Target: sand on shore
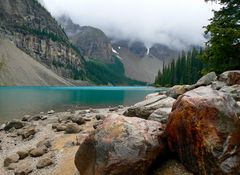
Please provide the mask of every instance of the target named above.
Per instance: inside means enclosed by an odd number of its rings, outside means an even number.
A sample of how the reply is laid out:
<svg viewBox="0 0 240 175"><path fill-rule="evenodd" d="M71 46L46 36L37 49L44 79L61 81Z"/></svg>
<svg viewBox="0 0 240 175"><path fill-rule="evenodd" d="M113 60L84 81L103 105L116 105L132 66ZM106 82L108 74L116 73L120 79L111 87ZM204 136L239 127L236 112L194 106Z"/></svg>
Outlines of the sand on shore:
<svg viewBox="0 0 240 175"><path fill-rule="evenodd" d="M12 155L20 151L29 150L35 148L40 141L50 140L52 146L47 153L42 156L38 157L33 157L29 156L23 159L18 161L17 165L21 165L21 163L30 163L31 167L33 171L29 174L38 175L46 174L63 175L78 175L78 172L74 164L74 160L75 154L79 146L80 145L76 145L78 137L78 142L86 137L90 132L94 131L94 125L101 121L96 119L96 115L102 115L106 116L113 113L122 114L126 109L126 107L117 107L112 109L108 108L84 110L80 110L65 112L61 112L50 114L41 114L44 118L44 120L40 120L28 122L29 125L35 125L37 131L33 138L29 139L22 139L22 137L17 134L18 130L16 129L7 132L3 130L0 131L0 144L1 148L0 153L0 163L1 175L9 175L14 174L15 170L8 170L8 168L4 167L4 161L7 157ZM88 121L84 124L78 126L83 130L78 133L72 134L67 134L63 131L57 133L53 128L52 130L52 125L58 123L59 119L67 118L67 116L81 116ZM40 169L36 169L37 162L44 157L52 157L53 164L44 168ZM73 145L69 144L73 142Z"/></svg>

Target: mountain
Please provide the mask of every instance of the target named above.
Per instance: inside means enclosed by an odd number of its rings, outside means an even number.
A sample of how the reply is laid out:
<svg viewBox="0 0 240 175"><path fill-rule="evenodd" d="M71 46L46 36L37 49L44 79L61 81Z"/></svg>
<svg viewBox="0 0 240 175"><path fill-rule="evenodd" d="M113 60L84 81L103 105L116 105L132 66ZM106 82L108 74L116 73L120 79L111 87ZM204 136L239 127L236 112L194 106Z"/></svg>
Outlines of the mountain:
<svg viewBox="0 0 240 175"><path fill-rule="evenodd" d="M57 18L57 20L61 26L65 29L66 33L72 42L81 52L85 56L94 60L98 60L106 64L114 63L114 56L118 58L123 65L125 75L130 78L140 81L149 83L153 83L158 72L162 68L164 63L167 64L171 62L171 60L177 58L179 52L175 50L171 49L166 46L159 44L154 44L151 48L147 48L144 43L139 41L121 40L116 40L112 38L108 38L104 32L97 28L89 26L81 26L73 22L70 17L64 15Z"/></svg>
<svg viewBox="0 0 240 175"><path fill-rule="evenodd" d="M0 0L0 37L6 39L11 40L17 47L40 63L49 69L50 69L59 75L65 78L87 80L85 73L85 61L81 55L79 54L79 50L74 47L69 40L63 29L59 26L57 22L44 7L35 0Z"/></svg>
<svg viewBox="0 0 240 175"><path fill-rule="evenodd" d="M26 85L31 86L73 86L73 84L67 81L38 62L31 57L15 46L15 44L10 41L6 39L0 39L0 86L11 86L13 85L22 86Z"/></svg>
<svg viewBox="0 0 240 175"><path fill-rule="evenodd" d="M144 43L137 41L138 42L134 42L127 40L113 40L112 43L113 48L124 65L126 75L130 78L150 83L154 82L155 78L158 73L159 70L162 69L164 63L166 65L170 63L172 59L176 59L178 57L179 51L174 50L169 48L169 47L159 44L154 44L151 48L147 48Z"/></svg>
<svg viewBox="0 0 240 175"><path fill-rule="evenodd" d="M6 41L13 44L17 47L13 49L13 45L4 43L11 48L21 55L18 59L15 58L16 54L5 56L9 53L2 46L0 52L5 57L9 64L4 64L4 59L0 59L0 67L8 67L8 73L13 77L9 83L18 84L18 75L12 76L19 73L19 78L21 74L26 74L23 85L40 85L44 84L51 85L62 83L54 80L48 81L49 77L54 76L65 80L62 84L79 84L86 83L104 85L110 84L115 85L143 85L143 82L152 83L159 69L161 69L163 62L168 62L169 58L172 57L171 52L175 53L173 50L164 48L160 51L156 48L147 48L144 43L136 41L116 41L108 38L104 32L94 27L88 26L82 26L73 23L71 19L67 17L58 18L58 23L50 14L37 0L0 0L0 37L1 41ZM6 71L5 76L1 76L0 81L5 82L4 84L8 84L6 81ZM27 60L32 63L27 65ZM33 63L32 58L37 62ZM36 63L40 68L36 68ZM34 72L29 70L38 70ZM28 55L23 55L23 52ZM15 69L10 68L15 66Z"/></svg>
<svg viewBox="0 0 240 175"><path fill-rule="evenodd" d="M105 63L112 63L113 61L113 56L111 43L107 36L106 36L104 32L97 28L89 26L79 26L78 24L74 24L72 20L68 17L64 15L57 18L58 22L62 25L73 44L80 50L83 55L88 57L90 58L94 58L104 62Z"/></svg>

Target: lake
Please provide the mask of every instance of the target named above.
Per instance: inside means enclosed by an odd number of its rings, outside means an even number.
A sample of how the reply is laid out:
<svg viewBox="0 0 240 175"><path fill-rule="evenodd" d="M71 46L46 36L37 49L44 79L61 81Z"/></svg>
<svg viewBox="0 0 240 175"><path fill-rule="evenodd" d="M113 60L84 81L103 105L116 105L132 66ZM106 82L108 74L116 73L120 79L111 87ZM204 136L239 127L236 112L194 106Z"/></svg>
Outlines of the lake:
<svg viewBox="0 0 240 175"><path fill-rule="evenodd" d="M37 114L41 112L46 112L52 109L56 111L63 111L74 107L79 109L109 107L110 106L125 105L123 106L131 105L135 103L144 99L147 94L162 91L165 89L161 89L152 87L116 87L88 86L86 87L0 87L0 121L6 121L15 118L19 118L26 114Z"/></svg>

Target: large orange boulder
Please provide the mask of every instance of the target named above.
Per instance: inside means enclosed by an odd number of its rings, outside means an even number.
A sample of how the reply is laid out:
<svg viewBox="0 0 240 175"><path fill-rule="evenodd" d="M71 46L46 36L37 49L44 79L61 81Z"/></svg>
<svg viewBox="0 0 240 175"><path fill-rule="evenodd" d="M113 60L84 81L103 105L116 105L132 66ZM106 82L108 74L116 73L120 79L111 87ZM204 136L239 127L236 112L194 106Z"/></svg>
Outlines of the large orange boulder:
<svg viewBox="0 0 240 175"><path fill-rule="evenodd" d="M159 122L145 120L140 118L132 117L130 118L114 114L107 117L103 122L97 129L95 133L86 138L80 146L78 151L75 157L75 164L77 168L81 175L144 175L148 173L149 168L159 155L159 154L164 152L165 147L161 139L163 132L161 125Z"/></svg>
<svg viewBox="0 0 240 175"><path fill-rule="evenodd" d="M200 87L186 93L177 100L173 106L172 112L170 114L166 129L166 134L168 138L168 144L172 152L177 152L181 162L190 170L196 174L205 175L213 174L214 175L226 175L224 174L233 175L240 174L240 108L232 97L222 92L213 90L209 87Z"/></svg>

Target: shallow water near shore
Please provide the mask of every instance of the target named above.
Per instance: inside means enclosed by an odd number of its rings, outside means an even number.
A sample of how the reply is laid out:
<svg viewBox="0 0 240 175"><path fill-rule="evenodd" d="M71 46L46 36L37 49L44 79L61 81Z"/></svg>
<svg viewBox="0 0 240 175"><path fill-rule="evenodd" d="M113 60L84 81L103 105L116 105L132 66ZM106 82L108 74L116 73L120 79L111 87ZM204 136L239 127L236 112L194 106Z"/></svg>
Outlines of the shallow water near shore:
<svg viewBox="0 0 240 175"><path fill-rule="evenodd" d="M26 114L36 114L40 112L45 112L52 109L56 111L63 111L73 107L80 108L96 108L123 105L125 106L133 104L144 99L147 94L157 92L163 91L165 89L143 86L125 87L93 86L88 87L0 87L0 122L1 122L21 117Z"/></svg>

